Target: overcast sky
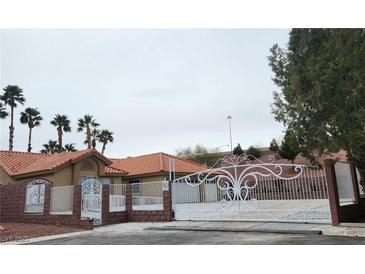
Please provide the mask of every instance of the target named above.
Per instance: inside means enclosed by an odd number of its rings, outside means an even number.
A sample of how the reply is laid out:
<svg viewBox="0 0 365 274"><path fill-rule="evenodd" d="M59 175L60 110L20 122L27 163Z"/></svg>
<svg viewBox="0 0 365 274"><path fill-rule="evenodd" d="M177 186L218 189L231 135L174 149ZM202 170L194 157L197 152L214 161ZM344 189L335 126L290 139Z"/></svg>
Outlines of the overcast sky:
<svg viewBox="0 0 365 274"><path fill-rule="evenodd" d="M213 148L229 144L227 114L232 116L233 144L241 143L244 148L250 145L268 146L272 138L282 136L283 126L274 120L271 112L272 92L277 89L271 80L272 74L267 61L270 47L275 43L283 46L287 43L289 29L252 30L246 29L197 30L180 30L176 29L162 30L116 30L8 30L1 30L0 81L1 89L8 85L17 85L24 89L26 104L17 108L15 114L15 150L24 151L27 147L28 127L19 123L19 113L26 107L38 107L44 119L42 126L33 130L33 151L38 152L48 140L57 138L56 128L48 123L56 113L67 114L72 122L72 133L64 134L64 143L75 142L78 149L82 149L83 134L77 132L77 119L87 113L93 114L102 127L114 132L115 142L107 146L106 154L115 158L157 152L175 153L178 148L200 144ZM0 149L8 149L8 127L10 119L0 120ZM222 147L224 151L230 148Z"/></svg>

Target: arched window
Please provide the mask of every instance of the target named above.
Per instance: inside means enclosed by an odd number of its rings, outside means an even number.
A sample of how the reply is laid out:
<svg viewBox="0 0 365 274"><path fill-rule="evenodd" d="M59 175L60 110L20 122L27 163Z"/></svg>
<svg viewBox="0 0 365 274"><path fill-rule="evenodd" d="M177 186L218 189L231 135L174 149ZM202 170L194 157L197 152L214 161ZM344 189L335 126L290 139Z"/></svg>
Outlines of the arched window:
<svg viewBox="0 0 365 274"><path fill-rule="evenodd" d="M45 186L45 184L49 182L43 179L38 179L31 181L26 187L25 208L25 212L28 213L43 213L44 209Z"/></svg>

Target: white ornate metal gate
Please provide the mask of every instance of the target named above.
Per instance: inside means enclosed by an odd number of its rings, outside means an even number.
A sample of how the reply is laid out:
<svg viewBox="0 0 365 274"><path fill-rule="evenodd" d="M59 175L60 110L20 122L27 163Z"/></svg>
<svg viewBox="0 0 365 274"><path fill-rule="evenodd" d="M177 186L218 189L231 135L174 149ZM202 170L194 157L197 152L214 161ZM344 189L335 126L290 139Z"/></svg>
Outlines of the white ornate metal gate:
<svg viewBox="0 0 365 274"><path fill-rule="evenodd" d="M89 218L94 220L94 224L101 224L101 220L102 198L102 185L99 181L94 178L86 179L82 184L82 189L81 212L81 218Z"/></svg>
<svg viewBox="0 0 365 274"><path fill-rule="evenodd" d="M215 167L172 180L172 196L175 220L241 220L264 221L282 221L303 222L330 223L330 213L326 179L324 171L303 165L297 165L281 163L275 163L273 157L266 163L247 155L225 157L216 163Z"/></svg>

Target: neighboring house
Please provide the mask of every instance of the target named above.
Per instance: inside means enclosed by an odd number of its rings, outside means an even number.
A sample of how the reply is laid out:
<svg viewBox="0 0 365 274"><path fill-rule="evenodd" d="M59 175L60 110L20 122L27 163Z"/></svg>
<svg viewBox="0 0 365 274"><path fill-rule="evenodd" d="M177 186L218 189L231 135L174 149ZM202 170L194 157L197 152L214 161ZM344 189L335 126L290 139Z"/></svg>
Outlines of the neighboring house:
<svg viewBox="0 0 365 274"><path fill-rule="evenodd" d="M54 183L54 186L60 186L75 185L80 183L89 178L95 178L99 180L104 184L138 183L161 181L168 177L169 173L169 159L175 159L175 166L176 176L184 175L202 170L201 165L195 163L187 160L163 153L158 153L120 159L109 159L94 149L88 149L75 152L50 154L40 153L16 152L0 151L0 184L5 184L19 182L27 182L39 178L45 178Z"/></svg>
<svg viewBox="0 0 365 274"><path fill-rule="evenodd" d="M109 168L113 168L117 170L123 170L127 172L127 175L122 179L130 182L139 182L141 183L146 182L161 181L168 178L169 174L169 159L175 160L175 176L178 177L201 171L203 170L202 165L196 163L185 159L164 153L160 152L161 153L156 153L144 155L133 157L129 157L122 159L110 159L113 163L106 168L106 173L110 174Z"/></svg>

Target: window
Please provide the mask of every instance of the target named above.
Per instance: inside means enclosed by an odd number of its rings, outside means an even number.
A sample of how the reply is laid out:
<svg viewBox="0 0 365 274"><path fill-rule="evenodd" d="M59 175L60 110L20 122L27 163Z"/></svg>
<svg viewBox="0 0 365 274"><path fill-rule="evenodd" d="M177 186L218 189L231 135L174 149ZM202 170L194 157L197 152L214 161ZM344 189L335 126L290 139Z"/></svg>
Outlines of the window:
<svg viewBox="0 0 365 274"><path fill-rule="evenodd" d="M109 177L100 177L99 179L100 183L104 185L105 184L111 184L112 183L112 179Z"/></svg>
<svg viewBox="0 0 365 274"><path fill-rule="evenodd" d="M132 193L135 194L136 194L140 193L140 180L132 180L128 182L131 184L132 184Z"/></svg>

